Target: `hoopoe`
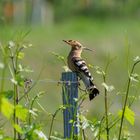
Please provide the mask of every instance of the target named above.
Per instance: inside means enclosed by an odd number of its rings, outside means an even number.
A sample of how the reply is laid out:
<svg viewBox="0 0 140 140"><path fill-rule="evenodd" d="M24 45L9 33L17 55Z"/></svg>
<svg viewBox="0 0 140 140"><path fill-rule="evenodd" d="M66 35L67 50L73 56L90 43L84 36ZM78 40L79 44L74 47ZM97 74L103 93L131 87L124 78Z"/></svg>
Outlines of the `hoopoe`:
<svg viewBox="0 0 140 140"><path fill-rule="evenodd" d="M83 82L86 87L87 90L89 94L89 99L91 100L96 96L99 94L99 90L96 87L93 82L93 78L85 62L81 57L81 54L83 50L87 50L92 51L91 49L84 47L77 41L71 40L62 40L66 43L71 46L71 50L67 58L68 66L72 71L77 73L77 74Z"/></svg>

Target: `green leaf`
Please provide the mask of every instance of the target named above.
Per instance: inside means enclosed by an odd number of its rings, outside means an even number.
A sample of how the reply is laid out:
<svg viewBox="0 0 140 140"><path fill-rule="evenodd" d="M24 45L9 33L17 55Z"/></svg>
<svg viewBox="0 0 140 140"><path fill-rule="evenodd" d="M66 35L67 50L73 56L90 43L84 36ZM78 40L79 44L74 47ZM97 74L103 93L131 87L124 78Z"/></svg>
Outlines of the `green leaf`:
<svg viewBox="0 0 140 140"><path fill-rule="evenodd" d="M16 112L16 117L17 117L23 121L27 121L26 120L28 114L28 110L27 109L22 107L21 105L17 105L15 108Z"/></svg>
<svg viewBox="0 0 140 140"><path fill-rule="evenodd" d="M96 66L93 67L96 69L96 73L100 75L105 75L105 73L100 67Z"/></svg>
<svg viewBox="0 0 140 140"><path fill-rule="evenodd" d="M19 60L20 59L23 59L24 57L24 53L23 52L19 52L17 56Z"/></svg>
<svg viewBox="0 0 140 140"><path fill-rule="evenodd" d="M113 91L115 89L113 85L108 86L106 83L102 83L102 86L109 92Z"/></svg>
<svg viewBox="0 0 140 140"><path fill-rule="evenodd" d="M24 70L25 72L30 73L34 72L31 68L27 67L25 67Z"/></svg>
<svg viewBox="0 0 140 140"><path fill-rule="evenodd" d="M102 72L98 70L95 72L100 75L102 75Z"/></svg>
<svg viewBox="0 0 140 140"><path fill-rule="evenodd" d="M135 113L127 106L126 105L124 116L127 121L132 125L134 125L135 119ZM118 113L119 116L122 117L122 111L121 109Z"/></svg>
<svg viewBox="0 0 140 140"><path fill-rule="evenodd" d="M16 77L16 80L18 85L23 87L24 85L24 77L22 75L18 74Z"/></svg>
<svg viewBox="0 0 140 140"><path fill-rule="evenodd" d="M4 116L8 118L8 119L12 116L14 111L14 107L7 99L3 97L2 99L2 103L1 110Z"/></svg>
<svg viewBox="0 0 140 140"><path fill-rule="evenodd" d="M24 72L22 71L27 72L29 73L30 71L30 73L34 71L28 67L22 66L24 65L19 64L18 67L20 72Z"/></svg>
<svg viewBox="0 0 140 140"><path fill-rule="evenodd" d="M4 64L0 62L0 69L4 69L5 65Z"/></svg>
<svg viewBox="0 0 140 140"><path fill-rule="evenodd" d="M134 62L140 61L140 56L136 56L133 60L134 60Z"/></svg>
<svg viewBox="0 0 140 140"><path fill-rule="evenodd" d="M89 69L90 68L93 68L93 65L92 64L88 64Z"/></svg>
<svg viewBox="0 0 140 140"><path fill-rule="evenodd" d="M71 119L72 120L69 120L70 125L71 124L75 121Z"/></svg>
<svg viewBox="0 0 140 140"><path fill-rule="evenodd" d="M70 71L68 67L69 66L62 66L63 70L66 72Z"/></svg>
<svg viewBox="0 0 140 140"><path fill-rule="evenodd" d="M6 137L2 140L13 140L13 138L7 137Z"/></svg>
<svg viewBox="0 0 140 140"><path fill-rule="evenodd" d="M18 82L13 78L12 77L11 82L16 85L17 85Z"/></svg>
<svg viewBox="0 0 140 140"><path fill-rule="evenodd" d="M8 48L12 48L15 47L15 42L11 41L9 41L8 46Z"/></svg>
<svg viewBox="0 0 140 140"><path fill-rule="evenodd" d="M137 73L133 73L132 75L131 73L130 80L135 82L139 82L139 78L138 80L139 75Z"/></svg>
<svg viewBox="0 0 140 140"><path fill-rule="evenodd" d="M24 69L22 65L20 63L18 66L20 72L24 71Z"/></svg>
<svg viewBox="0 0 140 140"><path fill-rule="evenodd" d="M38 114L33 110L29 110L29 113L33 116L31 117L35 117L34 118L38 116Z"/></svg>
<svg viewBox="0 0 140 140"><path fill-rule="evenodd" d="M14 91L12 90L8 90L3 92L2 93L2 94L5 98L10 99L13 97L14 93Z"/></svg>
<svg viewBox="0 0 140 140"><path fill-rule="evenodd" d="M63 140L65 139L54 136L49 137L53 140Z"/></svg>
<svg viewBox="0 0 140 140"><path fill-rule="evenodd" d="M24 133L22 129L18 124L14 124L14 128L17 129L15 130L21 134L23 134Z"/></svg>

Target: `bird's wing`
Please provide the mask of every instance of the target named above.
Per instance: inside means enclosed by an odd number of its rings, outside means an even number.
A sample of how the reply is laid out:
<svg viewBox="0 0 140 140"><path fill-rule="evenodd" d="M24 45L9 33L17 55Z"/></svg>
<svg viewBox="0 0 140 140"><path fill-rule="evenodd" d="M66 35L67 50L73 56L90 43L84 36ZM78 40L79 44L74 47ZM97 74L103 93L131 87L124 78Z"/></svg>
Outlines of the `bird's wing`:
<svg viewBox="0 0 140 140"><path fill-rule="evenodd" d="M87 77L92 81L93 81L93 78L85 62L82 58L78 57L74 57L72 60L75 68L77 70L75 71Z"/></svg>
<svg viewBox="0 0 140 140"><path fill-rule="evenodd" d="M91 75L91 73L90 73L88 68L84 60L79 57L74 57L72 60L73 65L75 68L74 67L75 71L76 72L77 72L79 76L82 80L86 87L89 92L89 99L91 100L99 94L99 91L96 87L93 82L93 77Z"/></svg>

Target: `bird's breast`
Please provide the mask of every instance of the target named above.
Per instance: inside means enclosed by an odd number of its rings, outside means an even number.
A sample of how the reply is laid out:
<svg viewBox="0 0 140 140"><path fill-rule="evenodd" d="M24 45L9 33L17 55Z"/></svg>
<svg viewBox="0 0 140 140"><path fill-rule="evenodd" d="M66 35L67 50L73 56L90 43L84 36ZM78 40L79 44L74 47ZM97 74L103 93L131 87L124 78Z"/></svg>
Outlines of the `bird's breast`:
<svg viewBox="0 0 140 140"><path fill-rule="evenodd" d="M68 66L71 71L76 71L74 64L72 61L72 59L69 55L67 59Z"/></svg>

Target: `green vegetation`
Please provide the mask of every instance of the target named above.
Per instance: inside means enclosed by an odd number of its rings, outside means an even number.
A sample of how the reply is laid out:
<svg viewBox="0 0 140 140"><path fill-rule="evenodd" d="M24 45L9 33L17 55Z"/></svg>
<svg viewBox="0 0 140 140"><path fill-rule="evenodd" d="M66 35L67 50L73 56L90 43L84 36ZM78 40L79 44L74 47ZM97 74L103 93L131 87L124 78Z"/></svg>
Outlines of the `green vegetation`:
<svg viewBox="0 0 140 140"><path fill-rule="evenodd" d="M63 65L65 65L66 57L70 48L64 45L61 39L74 39L79 40L83 44L95 50L94 54L84 52L83 57L88 61L97 85L101 91L100 95L92 102L88 102L88 98L84 98L81 109L80 116L81 125L80 127L81 131L80 136L83 136L83 139L109 140L124 140L139 139L139 132L136 131L140 128L138 115L139 105L139 96L140 86L138 76L138 72L140 68L138 65L140 61L139 54L139 46L140 42L139 38L140 34L139 25L140 21L133 19L120 19L122 20L108 19L104 20L96 19L75 18L54 26L40 27L35 26L31 27L26 27L4 26L0 27L0 39L1 43L0 58L0 92L1 94L0 99L2 115L0 124L1 130L1 137L6 140L15 139L17 137L20 139L38 139L43 140L52 136L52 139L61 138L63 137L62 110L65 109L62 105L62 101L61 91L62 85L58 83L60 79ZM81 90L80 92L80 97L84 94ZM25 32L29 30L31 32Z"/></svg>

